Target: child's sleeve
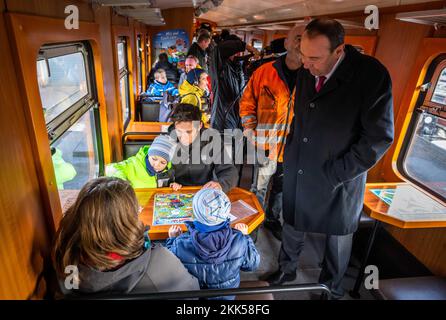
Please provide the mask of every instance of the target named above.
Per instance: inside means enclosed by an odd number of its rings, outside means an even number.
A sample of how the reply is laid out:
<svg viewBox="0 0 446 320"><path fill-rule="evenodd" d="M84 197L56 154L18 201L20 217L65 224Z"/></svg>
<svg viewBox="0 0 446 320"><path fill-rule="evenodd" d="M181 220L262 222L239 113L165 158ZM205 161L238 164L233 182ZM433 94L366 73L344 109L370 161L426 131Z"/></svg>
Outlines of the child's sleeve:
<svg viewBox="0 0 446 320"><path fill-rule="evenodd" d="M105 171L105 175L111 177L116 177L125 180L127 180L127 177L126 172L127 166L125 161L122 161L122 162L110 164L106 166Z"/></svg>
<svg viewBox="0 0 446 320"><path fill-rule="evenodd" d="M175 255L176 255L177 251L177 247L176 242L177 237L173 237L171 238L169 237L166 241L165 246L167 249Z"/></svg>
<svg viewBox="0 0 446 320"><path fill-rule="evenodd" d="M168 87L166 91L172 95L175 96L179 95L179 92L177 88L175 88L175 87L171 82L167 82L169 83Z"/></svg>
<svg viewBox="0 0 446 320"><path fill-rule="evenodd" d="M245 256L245 259L241 267L242 272L243 271L253 271L257 269L260 263L260 256L253 241L250 236L246 235L243 237L246 239L247 243L247 248Z"/></svg>
<svg viewBox="0 0 446 320"><path fill-rule="evenodd" d="M154 94L155 86L152 84L151 84L148 89L146 93L150 96L154 96Z"/></svg>

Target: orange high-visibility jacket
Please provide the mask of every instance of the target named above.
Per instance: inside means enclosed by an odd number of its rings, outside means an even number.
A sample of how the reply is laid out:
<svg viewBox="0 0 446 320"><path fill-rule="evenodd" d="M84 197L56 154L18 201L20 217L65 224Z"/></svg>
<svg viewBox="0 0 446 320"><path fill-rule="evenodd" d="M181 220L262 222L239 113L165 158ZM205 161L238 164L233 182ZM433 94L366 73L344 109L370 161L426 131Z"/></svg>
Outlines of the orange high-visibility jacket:
<svg viewBox="0 0 446 320"><path fill-rule="evenodd" d="M269 150L269 159L283 162L284 143L292 122L294 114L294 89L291 93L281 69L281 64L286 62L281 58L265 64L258 68L252 75L240 101L240 115L244 130L253 129L253 137L248 136L248 140L254 142L258 148Z"/></svg>

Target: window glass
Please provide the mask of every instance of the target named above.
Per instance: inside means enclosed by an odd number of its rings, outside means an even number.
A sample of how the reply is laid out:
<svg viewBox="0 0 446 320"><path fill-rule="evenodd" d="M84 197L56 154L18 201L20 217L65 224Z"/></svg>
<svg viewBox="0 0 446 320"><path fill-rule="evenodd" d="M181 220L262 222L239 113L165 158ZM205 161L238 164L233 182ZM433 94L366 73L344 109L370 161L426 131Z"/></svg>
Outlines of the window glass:
<svg viewBox="0 0 446 320"><path fill-rule="evenodd" d="M118 68L121 69L127 66L125 50L125 44L124 42L120 42L117 44L118 58Z"/></svg>
<svg viewBox="0 0 446 320"><path fill-rule="evenodd" d="M121 104L123 121L124 127L129 117L129 109L128 88L128 75L126 75L120 79L120 92Z"/></svg>
<svg viewBox="0 0 446 320"><path fill-rule="evenodd" d="M253 40L253 47L260 51L262 50L262 45L263 47L262 41L258 40Z"/></svg>
<svg viewBox="0 0 446 320"><path fill-rule="evenodd" d="M138 85L140 94L143 90L142 89L143 84L142 83L142 67L143 69L142 60L143 49L142 47L141 36L138 36L137 41L137 63L138 81Z"/></svg>
<svg viewBox="0 0 446 320"><path fill-rule="evenodd" d="M404 169L408 176L446 199L446 119L428 113L424 113L419 117L416 128L413 134L410 143L404 162Z"/></svg>
<svg viewBox="0 0 446 320"><path fill-rule="evenodd" d="M434 102L441 104L446 105L446 69L443 69L439 77L434 91L432 97L431 101Z"/></svg>
<svg viewBox="0 0 446 320"><path fill-rule="evenodd" d="M37 61L37 76L40 94L46 123L50 122L82 98L88 94L88 90L86 76L85 61L81 52L78 52L70 54Z"/></svg>
<svg viewBox="0 0 446 320"><path fill-rule="evenodd" d="M93 107L83 115L58 139L51 145L51 149L53 164L56 176L57 186L59 190L79 190L88 181L99 176L99 165L97 139L97 133L95 127L94 112Z"/></svg>

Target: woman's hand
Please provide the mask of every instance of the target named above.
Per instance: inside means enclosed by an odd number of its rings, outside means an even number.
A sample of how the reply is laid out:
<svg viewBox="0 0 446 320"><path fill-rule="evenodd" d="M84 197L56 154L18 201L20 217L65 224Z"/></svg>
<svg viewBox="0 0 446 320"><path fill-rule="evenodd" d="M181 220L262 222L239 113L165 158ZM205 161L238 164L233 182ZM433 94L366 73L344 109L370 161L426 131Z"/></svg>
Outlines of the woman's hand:
<svg viewBox="0 0 446 320"><path fill-rule="evenodd" d="M170 186L174 191L177 191L181 189L182 187L182 185L177 183L171 183Z"/></svg>
<svg viewBox="0 0 446 320"><path fill-rule="evenodd" d="M168 234L170 239L171 238L178 237L182 232L181 227L177 225L172 225L169 229Z"/></svg>
<svg viewBox="0 0 446 320"><path fill-rule="evenodd" d="M239 223L234 226L234 229L238 230L244 234L244 235L248 235L248 226L246 224L242 223Z"/></svg>

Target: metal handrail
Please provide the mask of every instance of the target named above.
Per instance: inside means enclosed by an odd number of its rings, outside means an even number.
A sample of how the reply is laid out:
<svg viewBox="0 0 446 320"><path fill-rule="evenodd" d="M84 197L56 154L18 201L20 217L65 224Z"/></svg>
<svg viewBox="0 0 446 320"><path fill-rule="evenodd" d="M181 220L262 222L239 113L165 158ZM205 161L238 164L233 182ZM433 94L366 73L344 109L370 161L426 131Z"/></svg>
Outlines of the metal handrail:
<svg viewBox="0 0 446 320"><path fill-rule="evenodd" d="M272 286L245 288L217 289L207 289L188 291L166 292L149 293L127 294L104 294L106 293L96 294L70 295L66 296L66 299L87 300L165 300L172 299L176 300L198 298L206 298L237 295L246 295L270 293L321 291L326 294L325 298L327 299L331 297L331 292L327 286L319 283L315 283L313 284L300 284Z"/></svg>

